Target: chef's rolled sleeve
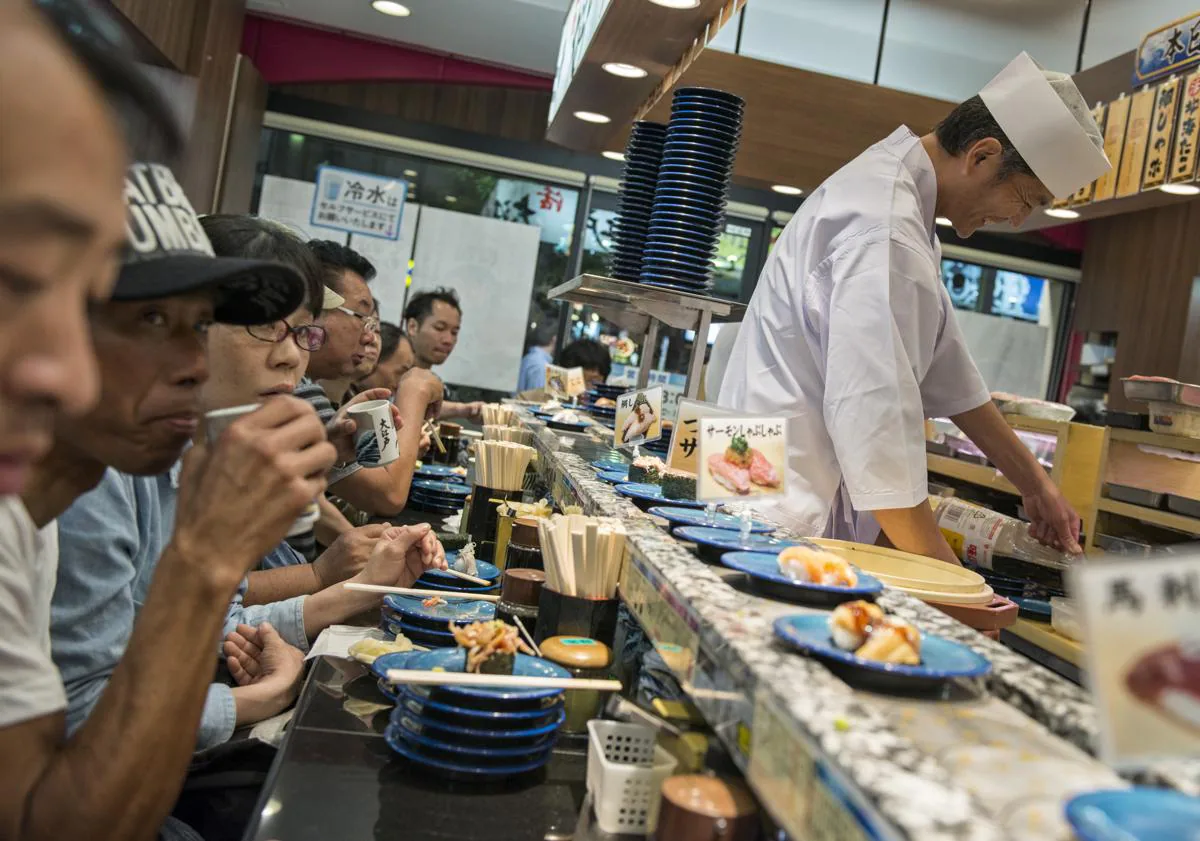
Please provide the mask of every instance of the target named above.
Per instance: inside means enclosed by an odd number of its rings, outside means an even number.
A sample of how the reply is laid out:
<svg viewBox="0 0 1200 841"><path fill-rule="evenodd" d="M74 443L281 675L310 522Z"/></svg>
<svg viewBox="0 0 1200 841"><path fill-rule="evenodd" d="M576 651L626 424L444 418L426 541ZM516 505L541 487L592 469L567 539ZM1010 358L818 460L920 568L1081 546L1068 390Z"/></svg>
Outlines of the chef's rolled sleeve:
<svg viewBox="0 0 1200 841"><path fill-rule="evenodd" d="M833 283L829 309L823 413L853 506L860 511L913 507L928 497L924 437L924 412L921 383L932 362L942 319L936 284L939 277L929 247L910 243L885 229L877 229L850 240L829 258Z"/></svg>

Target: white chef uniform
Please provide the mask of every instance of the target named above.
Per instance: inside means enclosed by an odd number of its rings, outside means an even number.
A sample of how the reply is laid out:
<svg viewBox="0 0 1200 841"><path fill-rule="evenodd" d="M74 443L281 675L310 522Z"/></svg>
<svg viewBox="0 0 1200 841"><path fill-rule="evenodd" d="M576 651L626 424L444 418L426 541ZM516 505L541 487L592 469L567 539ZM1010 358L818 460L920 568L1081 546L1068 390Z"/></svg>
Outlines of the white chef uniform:
<svg viewBox="0 0 1200 841"><path fill-rule="evenodd" d="M913 507L928 497L923 419L960 414L988 402L989 392L970 356L940 277L941 248L935 233L936 173L917 136L904 126L835 173L807 199L785 229L769 257L732 348L718 399L719 405L749 414L788 417L788 493L770 512L802 534L871 542L879 535L872 510ZM1023 52L991 81L979 95L1034 173L1055 196L1066 196L1110 169L1098 130L1068 75L1044 72Z"/></svg>
<svg viewBox="0 0 1200 841"><path fill-rule="evenodd" d="M788 417L788 495L772 513L801 533L872 542L879 532L873 517L855 517L852 512L915 506L928 496L923 418L958 414L986 403L990 395L968 352L940 276L940 248L935 233L936 178L931 161L914 133L904 126L834 174L807 199L781 235L766 264L734 344L718 403L747 413Z"/></svg>

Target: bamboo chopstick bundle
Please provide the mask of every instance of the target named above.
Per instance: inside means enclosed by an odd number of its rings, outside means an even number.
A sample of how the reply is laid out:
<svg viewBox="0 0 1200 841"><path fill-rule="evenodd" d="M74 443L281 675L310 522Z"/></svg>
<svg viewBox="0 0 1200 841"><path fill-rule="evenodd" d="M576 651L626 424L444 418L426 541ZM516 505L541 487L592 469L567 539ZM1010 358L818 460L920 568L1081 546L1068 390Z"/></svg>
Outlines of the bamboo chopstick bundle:
<svg viewBox="0 0 1200 841"><path fill-rule="evenodd" d="M530 445L534 442L532 432L523 428L494 425L484 425L483 430L484 440L495 440Z"/></svg>
<svg viewBox="0 0 1200 841"><path fill-rule="evenodd" d="M483 440L476 443L476 475L478 484L498 490L515 491L523 489L525 472L536 451L531 446L507 441Z"/></svg>
<svg viewBox="0 0 1200 841"><path fill-rule="evenodd" d="M625 553L625 532L619 521L608 518L587 517L579 514L563 515L556 514L548 520L540 521L538 526L548 587L555 592L574 597L592 599L612 599L615 594Z"/></svg>
<svg viewBox="0 0 1200 841"><path fill-rule="evenodd" d="M510 407L498 404L485 404L482 408L482 418L485 425L510 426L514 426L518 423L516 412Z"/></svg>

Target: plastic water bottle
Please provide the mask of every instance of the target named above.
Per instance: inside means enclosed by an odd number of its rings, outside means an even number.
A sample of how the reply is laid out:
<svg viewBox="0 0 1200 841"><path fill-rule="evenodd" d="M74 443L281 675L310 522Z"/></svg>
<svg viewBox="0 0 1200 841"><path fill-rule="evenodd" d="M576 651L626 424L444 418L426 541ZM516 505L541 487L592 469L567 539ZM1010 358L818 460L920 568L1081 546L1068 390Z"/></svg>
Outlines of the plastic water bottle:
<svg viewBox="0 0 1200 841"><path fill-rule="evenodd" d="M1022 521L950 496L942 500L935 512L936 523L954 552L966 563L1003 574L1032 578L1061 586L1061 572L1079 560L1079 556L1073 556L1038 542L1029 532L1029 525Z"/></svg>

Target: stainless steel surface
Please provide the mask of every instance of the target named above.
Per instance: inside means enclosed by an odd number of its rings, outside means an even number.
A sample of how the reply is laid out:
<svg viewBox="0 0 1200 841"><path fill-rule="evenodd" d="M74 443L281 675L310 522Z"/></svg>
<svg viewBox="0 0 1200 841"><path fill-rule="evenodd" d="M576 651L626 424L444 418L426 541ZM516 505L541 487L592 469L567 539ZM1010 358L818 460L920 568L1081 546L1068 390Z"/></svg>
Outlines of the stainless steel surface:
<svg viewBox="0 0 1200 841"><path fill-rule="evenodd" d="M1106 483L1104 487L1107 496L1120 502L1157 509L1163 507L1164 493L1129 486L1110 483Z"/></svg>
<svg viewBox="0 0 1200 841"><path fill-rule="evenodd" d="M711 313L705 309L699 313L699 319L695 334L685 387L685 394L689 399L697 396L703 370L707 345L707 339L711 317Z"/></svg>
<svg viewBox="0 0 1200 841"><path fill-rule="evenodd" d="M1145 402L1151 401L1168 402L1176 402L1176 393L1178 383L1153 381L1135 380L1124 378L1122 382L1125 397L1130 400Z"/></svg>
<svg viewBox="0 0 1200 841"><path fill-rule="evenodd" d="M646 388L650 372L653 368L655 349L657 342L659 322L653 318L647 319L648 323L643 338L639 372L637 380L637 388L642 389Z"/></svg>

